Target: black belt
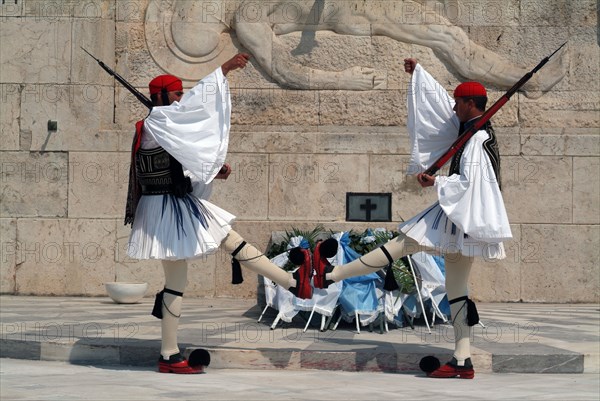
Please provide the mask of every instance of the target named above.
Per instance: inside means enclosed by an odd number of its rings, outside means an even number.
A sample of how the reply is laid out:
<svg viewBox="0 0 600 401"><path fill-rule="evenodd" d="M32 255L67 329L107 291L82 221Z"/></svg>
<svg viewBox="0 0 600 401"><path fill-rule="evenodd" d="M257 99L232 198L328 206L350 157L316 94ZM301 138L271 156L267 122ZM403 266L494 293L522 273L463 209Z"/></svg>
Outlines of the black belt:
<svg viewBox="0 0 600 401"><path fill-rule="evenodd" d="M166 184L141 184L141 195L157 195L172 194L176 194L180 191L174 191L173 184L170 183ZM192 193L192 188L191 179L187 176L185 180L186 187L184 193Z"/></svg>

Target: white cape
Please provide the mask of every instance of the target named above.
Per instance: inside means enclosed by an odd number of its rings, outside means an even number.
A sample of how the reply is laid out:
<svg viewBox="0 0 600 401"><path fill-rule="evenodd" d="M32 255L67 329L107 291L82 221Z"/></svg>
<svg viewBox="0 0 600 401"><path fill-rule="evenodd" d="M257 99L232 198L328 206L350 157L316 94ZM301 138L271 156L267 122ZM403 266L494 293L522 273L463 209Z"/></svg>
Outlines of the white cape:
<svg viewBox="0 0 600 401"><path fill-rule="evenodd" d="M183 167L204 183L210 183L220 170L225 161L229 140L231 103L228 83L220 67L203 79L194 87L184 94L180 102L175 102L168 106L154 107L149 115L145 120L144 132L149 135L164 149L181 163Z"/></svg>

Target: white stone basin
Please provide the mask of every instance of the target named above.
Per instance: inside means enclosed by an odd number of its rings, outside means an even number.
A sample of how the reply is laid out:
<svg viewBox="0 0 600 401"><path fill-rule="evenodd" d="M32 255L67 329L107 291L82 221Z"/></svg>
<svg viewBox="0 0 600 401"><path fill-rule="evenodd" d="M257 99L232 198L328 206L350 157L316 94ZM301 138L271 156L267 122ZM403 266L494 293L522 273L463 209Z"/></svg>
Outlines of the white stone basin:
<svg viewBox="0 0 600 401"><path fill-rule="evenodd" d="M104 283L106 290L110 298L116 303L129 304L138 302L145 294L148 288L148 283L137 283L115 282Z"/></svg>

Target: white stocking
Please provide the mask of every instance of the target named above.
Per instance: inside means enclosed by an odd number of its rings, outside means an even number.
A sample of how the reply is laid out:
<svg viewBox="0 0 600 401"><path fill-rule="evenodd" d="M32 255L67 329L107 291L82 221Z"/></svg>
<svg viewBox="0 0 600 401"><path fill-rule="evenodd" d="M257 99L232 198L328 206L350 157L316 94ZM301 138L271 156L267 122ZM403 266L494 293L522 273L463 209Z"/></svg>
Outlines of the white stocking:
<svg viewBox="0 0 600 401"><path fill-rule="evenodd" d="M387 267L390 262L382 249L378 248L347 264L334 267L333 271L327 274L325 278L337 282L352 277L360 276L372 273L380 269ZM401 259L401 257L421 251L422 249L417 242L403 234L401 234L383 245L393 260Z"/></svg>
<svg viewBox="0 0 600 401"><path fill-rule="evenodd" d="M169 357L178 353L179 351L177 336L178 325L182 307L182 297L165 292L163 298L161 328L162 332L161 353L164 359L169 359ZM186 260L163 260L162 263L165 275L165 288L182 293L184 293L187 282L187 270L188 268Z"/></svg>
<svg viewBox="0 0 600 401"><path fill-rule="evenodd" d="M467 257L460 254L445 254L446 288L448 301L468 295L468 283L469 275L473 261L473 257ZM450 305L455 338L455 349L454 356L459 366L463 366L466 359L471 357L470 348L470 335L471 329L467 322L467 305L466 300L453 303Z"/></svg>
<svg viewBox="0 0 600 401"><path fill-rule="evenodd" d="M273 281L285 289L296 286L296 280L292 278L292 275L274 264L261 252L251 245L247 243L235 256L241 265L258 274L266 277ZM232 254L241 244L245 240L236 232L232 229L223 241L222 245L225 251Z"/></svg>

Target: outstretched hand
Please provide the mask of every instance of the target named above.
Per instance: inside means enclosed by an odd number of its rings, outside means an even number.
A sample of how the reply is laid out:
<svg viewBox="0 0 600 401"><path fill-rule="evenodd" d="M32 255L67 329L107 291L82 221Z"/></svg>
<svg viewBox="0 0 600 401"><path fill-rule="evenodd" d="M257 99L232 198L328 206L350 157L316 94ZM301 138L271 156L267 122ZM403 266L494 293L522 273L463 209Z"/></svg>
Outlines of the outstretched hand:
<svg viewBox="0 0 600 401"><path fill-rule="evenodd" d="M231 71L241 68L245 67L251 55L244 53L238 53L233 57L229 60L224 63L221 67L223 74L226 75Z"/></svg>
<svg viewBox="0 0 600 401"><path fill-rule="evenodd" d="M418 62L417 61L416 59L412 58L408 58L404 59L404 68L406 73L412 74L414 71Z"/></svg>

